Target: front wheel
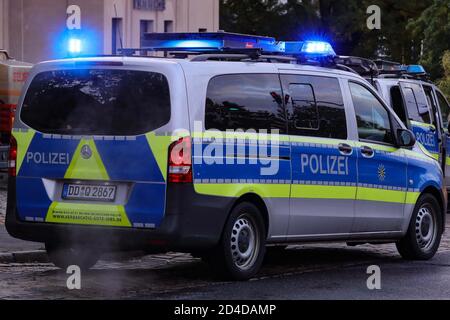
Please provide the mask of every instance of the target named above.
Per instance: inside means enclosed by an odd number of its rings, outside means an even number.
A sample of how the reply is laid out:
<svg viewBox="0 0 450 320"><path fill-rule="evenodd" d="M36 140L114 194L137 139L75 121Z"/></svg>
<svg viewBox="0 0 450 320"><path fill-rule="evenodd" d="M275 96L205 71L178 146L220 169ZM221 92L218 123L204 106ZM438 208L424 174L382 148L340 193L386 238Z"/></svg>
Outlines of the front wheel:
<svg viewBox="0 0 450 320"><path fill-rule="evenodd" d="M406 236L397 243L397 249L403 258L409 260L428 260L434 257L440 245L442 234L442 218L439 204L433 195L425 194L420 197L414 210L408 231Z"/></svg>
<svg viewBox="0 0 450 320"><path fill-rule="evenodd" d="M265 253L265 242L266 238L265 231L265 225L259 209L254 205L250 203L241 203L235 207L231 213L223 233L220 243L207 259L219 273L228 279L241 281L249 279L257 274L262 264Z"/></svg>
<svg viewBox="0 0 450 320"><path fill-rule="evenodd" d="M85 246L65 246L49 244L46 244L46 250L50 261L57 267L61 269L66 269L70 266L75 265L79 267L83 270L87 270L91 268L100 260L101 254L98 249Z"/></svg>

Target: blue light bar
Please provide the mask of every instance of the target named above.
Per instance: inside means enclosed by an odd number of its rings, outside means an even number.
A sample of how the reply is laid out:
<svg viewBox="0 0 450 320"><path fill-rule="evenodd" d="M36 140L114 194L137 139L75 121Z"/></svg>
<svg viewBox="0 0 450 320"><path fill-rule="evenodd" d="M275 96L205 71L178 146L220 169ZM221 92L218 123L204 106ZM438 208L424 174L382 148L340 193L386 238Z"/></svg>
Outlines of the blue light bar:
<svg viewBox="0 0 450 320"><path fill-rule="evenodd" d="M309 60L314 60L318 61L322 58L335 57L336 54L330 43L323 41L307 41L287 42L277 41L275 38L222 32L213 33L209 32L203 33L151 33L145 34L141 44L140 51L184 51L200 53L204 52L249 50L253 49L261 51L262 54L283 55L297 56ZM131 51L137 51L132 48Z"/></svg>
<svg viewBox="0 0 450 320"><path fill-rule="evenodd" d="M285 51L287 54L300 55L312 57L333 57L337 55L331 45L327 42L321 41L305 41L303 42L285 42Z"/></svg>
<svg viewBox="0 0 450 320"><path fill-rule="evenodd" d="M221 32L213 33L208 33L151 33L145 34L142 43L142 49L172 51L180 50L187 51L218 51L226 49L259 49L266 52L283 52L284 48L284 44L275 40L274 38L270 37L255 36Z"/></svg>
<svg viewBox="0 0 450 320"><path fill-rule="evenodd" d="M410 74L426 74L426 71L423 66L419 65L408 65L410 66L406 66L406 72Z"/></svg>

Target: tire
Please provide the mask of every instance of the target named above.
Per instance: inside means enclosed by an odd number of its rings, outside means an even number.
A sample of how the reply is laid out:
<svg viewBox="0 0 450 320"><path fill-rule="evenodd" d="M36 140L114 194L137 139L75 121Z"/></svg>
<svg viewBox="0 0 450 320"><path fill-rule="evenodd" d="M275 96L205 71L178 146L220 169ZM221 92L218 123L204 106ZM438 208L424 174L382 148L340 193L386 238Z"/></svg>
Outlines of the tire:
<svg viewBox="0 0 450 320"><path fill-rule="evenodd" d="M88 270L92 268L99 260L101 256L100 252L97 249L85 246L75 246L71 247L55 245L51 244L46 244L46 250L50 261L58 268L66 270L69 266L74 265L79 266L83 270Z"/></svg>
<svg viewBox="0 0 450 320"><path fill-rule="evenodd" d="M263 262L265 254L266 228L261 214L258 208L251 203L245 202L236 206L232 211L225 226L222 237L219 244L204 260L209 263L220 276L228 280L244 281L248 280L257 274Z"/></svg>
<svg viewBox="0 0 450 320"><path fill-rule="evenodd" d="M419 199L414 210L409 227L408 231L405 237L396 244L398 251L403 258L407 260L429 260L434 257L440 245L442 234L442 217L439 204L435 197L429 194L424 194Z"/></svg>

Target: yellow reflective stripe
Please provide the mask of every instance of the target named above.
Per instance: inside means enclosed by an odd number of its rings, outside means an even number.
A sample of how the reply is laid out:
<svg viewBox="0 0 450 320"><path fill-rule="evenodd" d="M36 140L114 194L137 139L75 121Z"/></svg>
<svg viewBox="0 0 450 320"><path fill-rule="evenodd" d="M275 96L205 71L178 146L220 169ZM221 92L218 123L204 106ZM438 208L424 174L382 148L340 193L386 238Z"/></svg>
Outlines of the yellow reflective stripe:
<svg viewBox="0 0 450 320"><path fill-rule="evenodd" d="M423 153L422 154L418 152L406 149L404 149L405 155L410 158L414 158L422 160L428 160L428 161L432 159L434 160L434 159L430 152L428 152L420 143L419 146L421 149Z"/></svg>
<svg viewBox="0 0 450 320"><path fill-rule="evenodd" d="M434 160L439 160L440 155L437 153L431 153L432 158L436 159Z"/></svg>
<svg viewBox="0 0 450 320"><path fill-rule="evenodd" d="M19 172L25 158L25 156L34 137L36 132L33 130L28 130L27 132L23 132L16 130L12 132L12 134L17 142L17 153L16 168L17 172Z"/></svg>
<svg viewBox="0 0 450 320"><path fill-rule="evenodd" d="M398 203L405 203L406 196L406 192L402 191L386 190L382 189L368 188L363 188L359 187L358 190L356 200L371 201L381 202Z"/></svg>
<svg viewBox="0 0 450 320"><path fill-rule="evenodd" d="M407 194L405 203L407 204L411 204L415 205L417 203L419 196L420 198L420 193L418 192L408 192Z"/></svg>
<svg viewBox="0 0 450 320"><path fill-rule="evenodd" d="M369 143L361 142L356 142L356 146L358 147L367 146L373 149L373 150L389 152L393 152L402 151L402 149L390 146L378 144Z"/></svg>
<svg viewBox="0 0 450 320"><path fill-rule="evenodd" d="M283 185L271 184L212 184L194 184L195 191L200 194L206 195L236 198L248 193L253 193L257 194L263 198L289 198L290 193L292 198L301 199L325 199L348 200L354 200L380 202L415 204L420 194L421 193L367 188L362 188L342 186L295 185L292 185L292 190L288 184Z"/></svg>
<svg viewBox="0 0 450 320"><path fill-rule="evenodd" d="M355 199L356 195L357 187L337 186L329 186L307 185L292 185L292 198L315 199Z"/></svg>
<svg viewBox="0 0 450 320"><path fill-rule="evenodd" d="M435 126L433 124L429 124L415 121L411 121L411 125L421 127L427 129L431 129L429 128L435 129Z"/></svg>
<svg viewBox="0 0 450 320"><path fill-rule="evenodd" d="M280 135L272 134L269 132L266 134L261 134L254 132L234 132L212 131L206 131L204 132L197 132L192 134L191 136L196 139L215 139L219 140L230 139L249 140L256 141L273 141L288 142L290 141L290 137L286 135ZM305 138L310 142L314 139Z"/></svg>
<svg viewBox="0 0 450 320"><path fill-rule="evenodd" d="M170 145L174 139L172 136L159 136L154 133L146 134L146 138L153 155L155 158L164 180L167 180L167 175L168 155L169 149L168 151Z"/></svg>
<svg viewBox="0 0 450 320"><path fill-rule="evenodd" d="M450 166L450 157L446 157L446 165L449 166Z"/></svg>
<svg viewBox="0 0 450 320"><path fill-rule="evenodd" d="M245 194L250 193L254 193L264 198L290 198L290 184L195 184L194 187L196 192L200 194L206 195L228 197L239 197Z"/></svg>
<svg viewBox="0 0 450 320"><path fill-rule="evenodd" d="M291 136L290 139L291 142L296 142L311 143L328 145L332 145L337 146L342 143L350 144L354 142L353 141L347 140L339 140L335 139L319 138L306 137L298 136Z"/></svg>
<svg viewBox="0 0 450 320"><path fill-rule="evenodd" d="M46 221L48 223L70 224L87 225L108 226L115 227L131 227L131 224L126 214L123 206L87 204L61 203L53 202L48 211Z"/></svg>
<svg viewBox="0 0 450 320"><path fill-rule="evenodd" d="M109 180L109 176L105 167L101 159L101 157L96 147L94 140L90 139L82 139L79 144L76 150L70 165L65 175L65 179L74 179L97 180ZM89 146L92 152L92 156L88 159L84 159L81 155L81 148L86 145Z"/></svg>

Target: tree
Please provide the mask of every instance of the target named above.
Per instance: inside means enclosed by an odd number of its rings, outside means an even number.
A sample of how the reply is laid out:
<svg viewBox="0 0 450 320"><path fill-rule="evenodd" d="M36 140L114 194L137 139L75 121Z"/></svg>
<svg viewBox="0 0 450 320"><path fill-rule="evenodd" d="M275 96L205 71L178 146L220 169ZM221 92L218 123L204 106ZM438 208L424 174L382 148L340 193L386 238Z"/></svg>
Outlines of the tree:
<svg viewBox="0 0 450 320"><path fill-rule="evenodd" d="M284 1L272 0L221 0L221 28L227 31L273 36L281 40L295 40L316 38L330 40L339 55L354 55L369 58L382 58L407 64L413 64L418 63L422 52L422 41L426 41L423 61L430 70L434 78L442 77L442 68L440 64L443 51L449 46L450 35L448 35L450 19L448 15L450 0L345 0L288 0ZM381 30L369 30L367 26L367 8L372 5L378 5L382 11L381 22Z"/></svg>
<svg viewBox="0 0 450 320"><path fill-rule="evenodd" d="M248 34L279 36L279 31L281 28L281 5L278 0L221 0L220 7L220 13L221 17L220 22L220 28L229 32L236 32Z"/></svg>
<svg viewBox="0 0 450 320"><path fill-rule="evenodd" d="M450 51L446 51L442 59L442 63L444 71L444 76L439 82L439 86L441 90L442 90L449 100L450 102Z"/></svg>
<svg viewBox="0 0 450 320"><path fill-rule="evenodd" d="M425 66L433 78L440 78L443 73L442 58L445 51L450 49L450 0L434 0L432 4L416 19L411 21L408 27L418 37L423 40L423 55L420 62Z"/></svg>

